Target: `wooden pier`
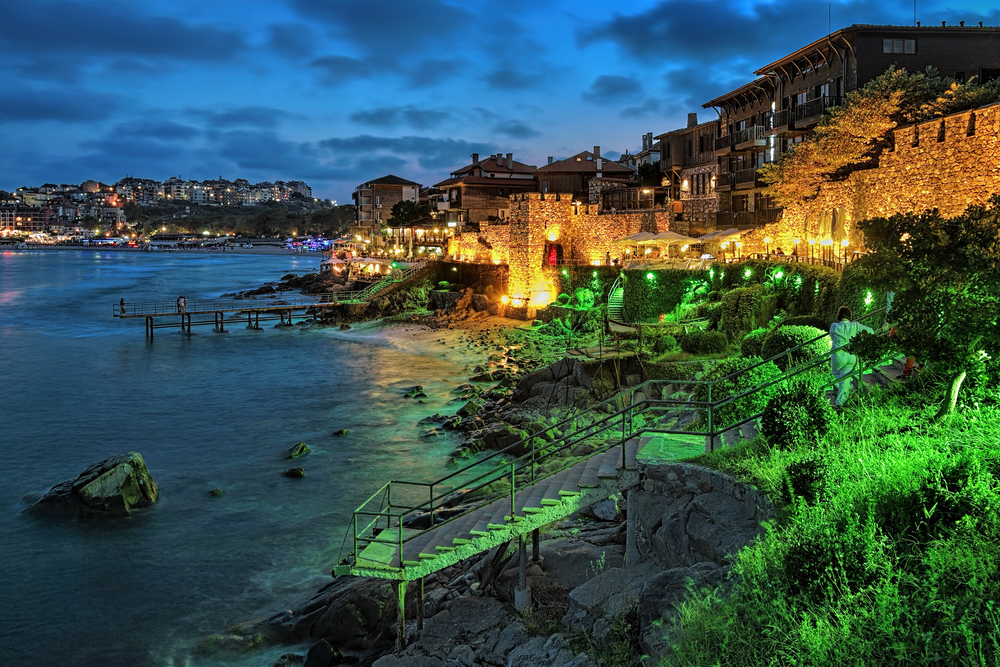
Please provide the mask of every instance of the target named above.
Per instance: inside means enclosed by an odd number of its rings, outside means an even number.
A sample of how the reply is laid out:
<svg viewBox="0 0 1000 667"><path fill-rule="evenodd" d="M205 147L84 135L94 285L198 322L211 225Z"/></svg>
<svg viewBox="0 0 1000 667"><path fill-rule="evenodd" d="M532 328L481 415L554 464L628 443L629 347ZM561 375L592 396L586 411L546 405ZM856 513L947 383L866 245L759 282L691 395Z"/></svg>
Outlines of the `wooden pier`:
<svg viewBox="0 0 1000 667"><path fill-rule="evenodd" d="M192 326L212 325L215 332L226 333L227 314L230 324L246 319L247 329L260 329L260 321L278 320L280 324L292 325L294 315L310 315L321 322L327 322L344 306L366 304L377 295L409 279L427 267L427 263L423 262L369 286L365 290L346 291L307 295L269 295L265 297L230 298L191 300L182 305L175 301L137 302L113 305L113 317L124 319L145 318L145 335L152 340L156 328L177 328L190 334ZM208 320L210 314L214 319Z"/></svg>

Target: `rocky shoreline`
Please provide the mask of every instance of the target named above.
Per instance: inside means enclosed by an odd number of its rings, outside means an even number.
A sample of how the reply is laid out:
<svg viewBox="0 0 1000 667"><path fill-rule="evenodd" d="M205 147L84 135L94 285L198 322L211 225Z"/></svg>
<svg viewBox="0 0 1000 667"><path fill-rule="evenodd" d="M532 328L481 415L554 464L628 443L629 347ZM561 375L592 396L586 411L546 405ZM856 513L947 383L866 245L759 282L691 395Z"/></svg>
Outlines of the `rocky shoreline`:
<svg viewBox="0 0 1000 667"><path fill-rule="evenodd" d="M669 486L670 481L651 481L623 497L612 498L551 525L541 536L539 562L531 562L526 573L535 606L524 614L513 607L518 571L516 544L508 543L424 577L423 629L417 633L415 585L407 593L406 649L395 655L396 591L391 581L338 576L308 599L266 618L246 622L201 641L201 652L226 655L285 645L292 649L272 665L317 667L350 664L390 667L398 665L530 665L569 667L636 664L640 654L663 656L668 650L659 627L667 628L675 606L696 585L713 586L727 579L732 553L759 533L759 516L722 492L695 479L691 484ZM573 428L585 428L591 421L577 414L583 407L646 379L646 370L635 355L610 361L567 356L565 338L560 327L509 320L491 315L485 298L478 303L471 289L434 296L424 283L399 290L374 309L389 317L384 324L411 324L463 330L454 341L487 356L468 383L456 388L456 414L436 414L420 421L418 436L430 438L447 429L460 432L465 440L452 454L454 463L464 464L481 451L502 449L533 435L548 441L559 435L554 426L571 417ZM317 278L287 276L274 290L330 289ZM585 439L553 467L588 455L602 443ZM488 499L487 490L472 498L458 493L443 504L446 509ZM431 310L413 306L422 299L437 307ZM408 395L417 397L422 389L418 385Z"/></svg>

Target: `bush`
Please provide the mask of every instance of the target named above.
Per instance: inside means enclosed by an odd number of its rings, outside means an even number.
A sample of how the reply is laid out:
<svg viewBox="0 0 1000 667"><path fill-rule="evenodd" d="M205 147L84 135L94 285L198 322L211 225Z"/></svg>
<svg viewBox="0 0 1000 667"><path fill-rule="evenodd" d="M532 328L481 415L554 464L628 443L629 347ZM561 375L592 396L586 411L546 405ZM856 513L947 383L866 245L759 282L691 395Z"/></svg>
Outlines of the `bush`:
<svg viewBox="0 0 1000 667"><path fill-rule="evenodd" d="M758 284L732 290L723 297L720 330L731 339L736 340L755 328L766 326L771 320L777 308L777 298L763 285Z"/></svg>
<svg viewBox="0 0 1000 667"><path fill-rule="evenodd" d="M823 331L829 331L831 323L824 318L814 315L800 315L785 318L779 322L778 327L791 326L809 326L814 327Z"/></svg>
<svg viewBox="0 0 1000 667"><path fill-rule="evenodd" d="M570 303L571 298L568 294L562 293L557 296L556 303L564 306Z"/></svg>
<svg viewBox="0 0 1000 667"><path fill-rule="evenodd" d="M762 348L764 340L772 331L764 326L753 330L744 337L741 346L741 352L742 356L747 357L753 356L762 357Z"/></svg>
<svg viewBox="0 0 1000 667"><path fill-rule="evenodd" d="M786 467L785 484L782 490L782 500L785 504L789 504L796 498L801 498L808 504L813 504L824 496L826 485L826 466L822 459L815 457L809 457L791 463Z"/></svg>
<svg viewBox="0 0 1000 667"><path fill-rule="evenodd" d="M761 419L761 432L771 445L783 449L788 449L796 445L804 445L813 444L822 439L830 429L833 419L833 410L828 400L821 390L803 381L796 381L788 385L782 385L773 393L773 397L768 400Z"/></svg>
<svg viewBox="0 0 1000 667"><path fill-rule="evenodd" d="M595 300L594 292L590 289L581 287L575 290L575 299L580 308L589 309L594 306Z"/></svg>
<svg viewBox="0 0 1000 667"><path fill-rule="evenodd" d="M781 375L779 369L771 362L749 369L762 361L760 357L738 358L724 359L703 376L704 381L714 381L712 391L712 401L716 402L724 398L738 394ZM716 426L734 424L763 410L776 388L772 386L727 404L717 409L713 415ZM707 384L698 384L695 391L695 400L708 401ZM722 378L737 372L740 374L723 381Z"/></svg>
<svg viewBox="0 0 1000 667"><path fill-rule="evenodd" d="M440 290L445 290L449 289L450 283L450 282L446 280L442 280L437 283L437 289Z"/></svg>
<svg viewBox="0 0 1000 667"><path fill-rule="evenodd" d="M693 354L711 354L724 352L728 344L726 337L721 333L713 331L692 331L683 335L678 342L682 351Z"/></svg>
<svg viewBox="0 0 1000 667"><path fill-rule="evenodd" d="M823 330L807 326L788 326L777 328L764 339L761 355L764 359L768 359L805 343L824 334ZM826 337L812 342L791 354L791 366L796 365L819 355L828 354L831 349L830 338ZM774 360L778 367L783 371L789 368L789 354Z"/></svg>
<svg viewBox="0 0 1000 667"><path fill-rule="evenodd" d="M676 350L678 346L678 342L672 335L666 334L656 335L653 339L651 346L652 349L655 354L660 355Z"/></svg>

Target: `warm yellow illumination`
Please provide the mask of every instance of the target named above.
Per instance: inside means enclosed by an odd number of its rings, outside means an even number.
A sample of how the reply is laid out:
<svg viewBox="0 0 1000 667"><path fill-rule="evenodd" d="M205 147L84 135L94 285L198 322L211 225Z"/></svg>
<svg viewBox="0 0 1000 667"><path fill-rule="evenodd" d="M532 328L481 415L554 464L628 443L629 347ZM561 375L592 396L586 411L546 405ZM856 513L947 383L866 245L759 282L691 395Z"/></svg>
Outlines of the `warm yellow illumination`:
<svg viewBox="0 0 1000 667"><path fill-rule="evenodd" d="M846 239L845 239L841 241L841 246L846 248L847 247L849 246L849 241Z"/></svg>
<svg viewBox="0 0 1000 667"><path fill-rule="evenodd" d="M800 243L800 239L798 238L793 238L793 242L794 244L798 244Z"/></svg>
<svg viewBox="0 0 1000 667"><path fill-rule="evenodd" d="M765 243L769 244L772 242L772 238L768 236L769 237L765 237Z"/></svg>
<svg viewBox="0 0 1000 667"><path fill-rule="evenodd" d="M548 236L548 240L551 242L555 242L558 236L554 233L550 233Z"/></svg>
<svg viewBox="0 0 1000 667"><path fill-rule="evenodd" d="M809 239L808 243L811 245L815 245L816 242L815 239Z"/></svg>
<svg viewBox="0 0 1000 667"><path fill-rule="evenodd" d="M686 251L689 249L689 245L683 245L681 249L682 252Z"/></svg>
<svg viewBox="0 0 1000 667"><path fill-rule="evenodd" d="M503 304L507 304L510 300L508 296L505 295L501 297L501 301Z"/></svg>

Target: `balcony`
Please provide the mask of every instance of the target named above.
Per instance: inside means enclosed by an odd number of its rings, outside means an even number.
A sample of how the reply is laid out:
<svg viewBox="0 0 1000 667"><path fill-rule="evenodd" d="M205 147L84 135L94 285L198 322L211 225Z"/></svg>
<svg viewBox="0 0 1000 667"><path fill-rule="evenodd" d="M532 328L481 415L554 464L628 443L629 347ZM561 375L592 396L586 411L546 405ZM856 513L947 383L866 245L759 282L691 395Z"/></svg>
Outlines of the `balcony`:
<svg viewBox="0 0 1000 667"><path fill-rule="evenodd" d="M822 96L805 102L796 106L792 109L793 113L793 119L796 129L806 129L816 124L822 116L829 108L837 106L842 103L841 97L837 96Z"/></svg>
<svg viewBox="0 0 1000 667"><path fill-rule="evenodd" d="M761 126L753 126L740 131L735 134L734 147L737 150L746 150L756 146L761 147L766 146L767 142L765 127Z"/></svg>
<svg viewBox="0 0 1000 667"><path fill-rule="evenodd" d="M750 229L780 221L783 214L783 209L779 208L770 208L754 211L747 211L723 213L717 213L717 229L735 228L740 229Z"/></svg>
<svg viewBox="0 0 1000 667"><path fill-rule="evenodd" d="M716 138L714 142L715 155L723 155L728 153L732 150L734 135L728 134Z"/></svg>
<svg viewBox="0 0 1000 667"><path fill-rule="evenodd" d="M734 181L734 173L722 173L717 175L716 179L715 190L725 192L731 191Z"/></svg>
<svg viewBox="0 0 1000 667"><path fill-rule="evenodd" d="M792 109L784 109L770 114L770 125L766 132L770 135L780 134L787 131L792 123Z"/></svg>
<svg viewBox="0 0 1000 667"><path fill-rule="evenodd" d="M738 170L734 175L734 185L737 190L746 189L750 189L756 187L762 187L764 184L760 181L756 167Z"/></svg>

